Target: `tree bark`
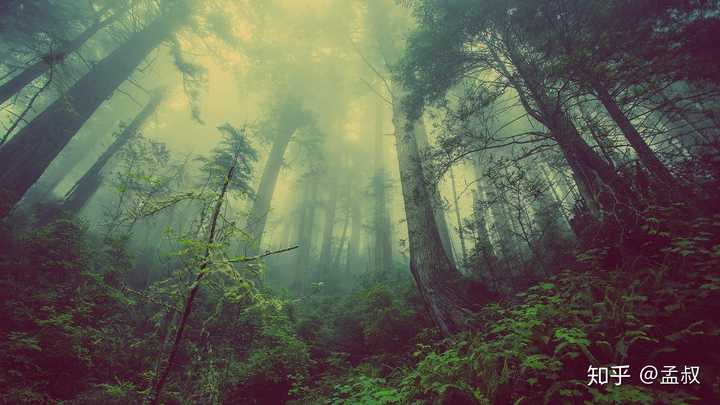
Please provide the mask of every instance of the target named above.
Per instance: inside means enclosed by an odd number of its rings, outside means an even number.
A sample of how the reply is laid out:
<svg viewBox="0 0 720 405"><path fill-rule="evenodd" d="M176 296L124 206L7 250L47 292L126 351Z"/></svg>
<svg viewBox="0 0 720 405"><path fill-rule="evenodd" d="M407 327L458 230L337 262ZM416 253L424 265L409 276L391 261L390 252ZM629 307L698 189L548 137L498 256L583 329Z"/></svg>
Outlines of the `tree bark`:
<svg viewBox="0 0 720 405"><path fill-rule="evenodd" d="M386 273L392 262L392 254L391 235L387 210L385 170L385 164L383 124L383 105L379 101L375 105L375 123L373 139L373 166L374 170L373 185L374 209L373 215L374 247L374 270L380 273Z"/></svg>
<svg viewBox="0 0 720 405"><path fill-rule="evenodd" d="M437 226L443 246L449 259L455 268L457 267L453 251L449 227L446 219L445 212L442 202L439 190L433 185L427 189L431 192L433 203L433 210ZM430 147L425 126L421 117L415 125L414 134L419 150L419 158L422 165L426 153ZM425 178L425 182L429 179Z"/></svg>
<svg viewBox="0 0 720 405"><path fill-rule="evenodd" d="M133 35L108 56L98 63L82 78L67 91L64 96L57 100L20 131L0 149L0 192L4 192L4 203L0 208L0 217L5 217L13 207L36 181L59 153L100 105L113 94L116 88L128 78L149 53L165 40L182 21L187 8L179 6L160 16L141 31Z"/></svg>
<svg viewBox="0 0 720 405"><path fill-rule="evenodd" d="M433 195L426 185L418 142L416 138L418 122L409 122L402 105L405 91L395 84L392 96L393 102L393 121L395 128L396 143L406 220L408 228L410 257L410 268L420 293L435 324L443 335L448 336L459 331L463 328L467 306L463 292L460 288L462 277L448 256L442 242L435 217Z"/></svg>

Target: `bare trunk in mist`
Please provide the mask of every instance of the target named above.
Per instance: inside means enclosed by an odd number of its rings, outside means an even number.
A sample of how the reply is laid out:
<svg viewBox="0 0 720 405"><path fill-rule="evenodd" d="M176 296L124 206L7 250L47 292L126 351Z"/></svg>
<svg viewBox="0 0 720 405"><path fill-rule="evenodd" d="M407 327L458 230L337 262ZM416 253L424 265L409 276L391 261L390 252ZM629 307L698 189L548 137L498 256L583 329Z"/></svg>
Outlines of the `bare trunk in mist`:
<svg viewBox="0 0 720 405"><path fill-rule="evenodd" d="M335 252L334 257L332 261L332 265L335 270L340 269L342 265L341 262L341 258L342 254L345 249L345 244L347 240L347 235L350 223L350 211L349 207L346 207L341 233L337 248Z"/></svg>
<svg viewBox="0 0 720 405"><path fill-rule="evenodd" d="M291 128L283 128L274 141L271 151L266 162L253 204L247 220L247 230L250 240L246 248L246 256L255 256L259 252L274 192L283 163L284 155L290 140L295 130L294 126Z"/></svg>
<svg viewBox="0 0 720 405"><path fill-rule="evenodd" d="M20 131L0 149L0 192L4 193L3 202L0 207L0 217L4 217L38 179L54 159L101 104L110 97L117 87L129 77L148 54L167 38L181 22L186 9L182 6L178 6L155 20L144 29L136 33L109 55L98 63L63 95Z"/></svg>
<svg viewBox="0 0 720 405"><path fill-rule="evenodd" d="M383 123L383 104L378 101L375 105L375 123L373 139L373 166L374 170L373 185L374 209L373 215L374 247L374 270L382 273L387 272L392 263L391 231L388 216L386 190L384 142Z"/></svg>
<svg viewBox="0 0 720 405"><path fill-rule="evenodd" d="M357 190L354 189L350 191L352 195L350 199L350 204L351 234L348 242L346 264L346 268L349 273L356 273L359 268L359 253L361 235L363 231L362 208Z"/></svg>
<svg viewBox="0 0 720 405"><path fill-rule="evenodd" d="M156 93L139 113L106 150L68 192L63 203L63 209L67 210L73 213L78 213L85 205L98 189L102 181L102 171L112 157L128 143L138 132L147 120L154 112L162 99L161 93Z"/></svg>
<svg viewBox="0 0 720 405"><path fill-rule="evenodd" d="M484 176L485 168L479 155L473 158L472 162L477 178L477 188L478 198L486 197L489 208L483 211L489 211L493 224L493 229L497 236L499 251L503 258L510 260L515 256L514 245L515 243L513 235L512 221L504 202L500 197L495 186L491 180L486 180Z"/></svg>
<svg viewBox="0 0 720 405"><path fill-rule="evenodd" d="M451 183L453 199L453 203L456 222L457 224L460 243L463 262L467 262L467 252L465 238L465 233L461 217L459 205L459 199L456 186L456 182L454 174L452 168L450 168L449 172Z"/></svg>
<svg viewBox="0 0 720 405"><path fill-rule="evenodd" d="M306 180L305 188L302 204L299 210L300 220L298 226L298 241L299 249L295 269L295 274L294 287L300 291L305 292L309 278L308 270L310 258L312 251L312 239L315 221L316 196L317 188L316 179L309 177Z"/></svg>
<svg viewBox="0 0 720 405"><path fill-rule="evenodd" d="M0 104L4 103L31 83L38 78L49 71L52 66L57 63L61 63L63 59L80 48L96 33L116 20L123 13L119 12L115 12L112 16L97 21L87 28L74 39L68 42L58 50L44 55L35 63L27 67L21 72L0 86Z"/></svg>
<svg viewBox="0 0 720 405"><path fill-rule="evenodd" d="M594 81L592 84L596 94L610 116L620 129L625 137L638 155L638 157L645 167L661 182L669 188L681 189L680 185L670 171L652 150L642 137L630 120L620 108L608 90L598 81Z"/></svg>
<svg viewBox="0 0 720 405"><path fill-rule="evenodd" d="M335 221L337 204L339 189L339 185L335 177L332 173L330 176L329 193L325 208L326 214L321 246L320 261L321 270L327 273L332 265L332 246Z"/></svg>
<svg viewBox="0 0 720 405"><path fill-rule="evenodd" d="M494 273L497 261L495 252L489 236L486 218L486 210L483 206L481 193L477 190L473 190L473 216L475 235L475 244L477 252L480 254L486 266L489 273Z"/></svg>
<svg viewBox="0 0 720 405"><path fill-rule="evenodd" d="M395 127L396 143L406 220L408 228L410 259L410 268L420 293L423 298L432 319L443 335L447 336L462 330L466 317L467 304L459 284L462 280L462 276L448 256L442 242L435 216L433 196L425 182L420 151L416 137L418 122L409 122L401 104L404 91L396 86L393 96L393 122Z"/></svg>

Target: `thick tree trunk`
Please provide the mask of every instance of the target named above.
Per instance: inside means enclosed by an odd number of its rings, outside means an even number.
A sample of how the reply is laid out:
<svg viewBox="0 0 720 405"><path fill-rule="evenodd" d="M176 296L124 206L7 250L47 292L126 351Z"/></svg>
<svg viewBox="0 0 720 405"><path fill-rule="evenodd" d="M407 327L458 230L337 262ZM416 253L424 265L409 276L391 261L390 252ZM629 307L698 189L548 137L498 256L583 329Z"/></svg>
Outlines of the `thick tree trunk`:
<svg viewBox="0 0 720 405"><path fill-rule="evenodd" d="M447 255L454 267L457 267L454 255L450 236L450 232L440 194L436 187L433 185L427 189L431 192L433 201L433 210L437 226L443 246ZM426 158L426 154L430 146L426 130L422 118L420 118L415 125L414 134L419 150L419 158L422 162Z"/></svg>
<svg viewBox="0 0 720 405"><path fill-rule="evenodd" d="M109 17L97 21L87 28L74 39L55 52L43 55L38 61L27 67L21 72L0 86L0 104L4 103L31 83L42 75L49 71L52 65L61 61L70 54L76 51L92 37L96 33L113 22L123 13L117 10Z"/></svg>
<svg viewBox="0 0 720 405"><path fill-rule="evenodd" d="M268 216L271 206L272 199L277 182L283 163L284 155L290 140L295 130L294 126L291 128L283 128L274 141L270 154L268 157L247 222L247 231L250 237L250 241L246 249L246 256L255 256L260 251L260 247Z"/></svg>
<svg viewBox="0 0 720 405"><path fill-rule="evenodd" d="M141 31L133 35L108 56L98 63L82 78L66 92L64 96L57 100L20 131L0 149L0 190L4 195L4 200L0 207L0 217L4 217L41 175L63 148L73 137L85 122L104 101L110 97L117 87L127 79L148 54L167 38L181 21L186 7L178 6L157 19Z"/></svg>
<svg viewBox="0 0 720 405"><path fill-rule="evenodd" d="M409 122L402 106L404 90L395 85L393 97L393 121L395 128L396 143L406 220L408 228L410 257L410 268L420 293L426 303L431 317L443 335L450 335L461 330L465 321L465 314L467 306L463 292L460 287L463 278L449 258L443 245L435 217L433 196L426 185L416 134L417 122Z"/></svg>
<svg viewBox="0 0 720 405"><path fill-rule="evenodd" d="M678 187L679 184L670 171L656 155L642 137L629 119L620 108L606 88L597 80L592 83L596 94L610 116L620 129L625 137L638 155L638 157L643 164L656 178L669 187Z"/></svg>
<svg viewBox="0 0 720 405"><path fill-rule="evenodd" d="M392 256L391 235L387 210L384 152L383 113L383 105L379 102L375 104L375 123L373 139L373 165L374 171L373 184L374 210L373 215L374 247L374 270L381 273L387 272L392 262Z"/></svg>
<svg viewBox="0 0 720 405"><path fill-rule="evenodd" d="M96 161L93 165L75 184L68 192L63 203L63 209L76 214L81 210L98 189L102 181L102 171L112 157L120 150L135 136L146 121L154 112L162 99L161 93L156 92L140 112Z"/></svg>

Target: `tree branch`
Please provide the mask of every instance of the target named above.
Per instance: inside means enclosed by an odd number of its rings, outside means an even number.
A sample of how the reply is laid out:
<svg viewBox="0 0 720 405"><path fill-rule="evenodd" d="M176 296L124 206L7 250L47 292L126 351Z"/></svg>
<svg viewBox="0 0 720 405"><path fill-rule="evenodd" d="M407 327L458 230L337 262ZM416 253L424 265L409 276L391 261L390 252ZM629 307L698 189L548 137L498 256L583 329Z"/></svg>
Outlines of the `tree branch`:
<svg viewBox="0 0 720 405"><path fill-rule="evenodd" d="M299 244L291 247L277 250L273 251L266 251L265 253L255 256L236 259L232 259L225 261L228 263L239 263L255 261L268 256L276 254L282 253L293 250L299 248Z"/></svg>

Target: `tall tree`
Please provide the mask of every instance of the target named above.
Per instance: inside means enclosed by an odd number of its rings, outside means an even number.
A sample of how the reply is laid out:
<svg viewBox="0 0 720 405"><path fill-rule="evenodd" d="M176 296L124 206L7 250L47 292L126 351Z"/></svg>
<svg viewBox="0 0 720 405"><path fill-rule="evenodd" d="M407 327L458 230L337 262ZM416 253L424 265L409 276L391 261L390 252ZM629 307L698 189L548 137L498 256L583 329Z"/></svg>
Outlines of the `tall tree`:
<svg viewBox="0 0 720 405"><path fill-rule="evenodd" d="M270 132L273 138L272 148L266 162L247 222L247 230L250 240L246 250L247 256L253 256L259 251L265 227L271 206L272 199L277 182L284 160L284 156L292 136L299 128L308 123L309 116L295 100L290 99L278 105L271 113L268 124L262 127Z"/></svg>
<svg viewBox="0 0 720 405"><path fill-rule="evenodd" d="M138 133L148 118L153 114L163 97L162 92L156 91L146 105L136 116L130 124L125 127L122 131L96 161L66 194L63 204L63 208L71 212L76 213L80 211L98 189L102 181L102 171L113 156L128 142Z"/></svg>
<svg viewBox="0 0 720 405"><path fill-rule="evenodd" d="M449 335L461 330L466 319L467 301L460 285L462 276L450 259L442 242L442 238L436 221L435 204L433 193L426 184L419 145L416 139L419 123L415 120L409 120L401 105L405 91L396 83L393 89L393 122L395 127L396 143L405 213L408 230L410 257L410 268L419 290L428 308L431 317L443 335Z"/></svg>
<svg viewBox="0 0 720 405"><path fill-rule="evenodd" d="M391 232L387 209L385 155L384 150L383 113L384 105L377 101L374 105L373 150L373 166L374 174L372 182L373 188L373 199L374 203L373 212L374 249L374 270L381 273L386 272L392 263L392 255Z"/></svg>
<svg viewBox="0 0 720 405"><path fill-rule="evenodd" d="M425 180L428 184L429 190L432 194L433 200L433 210L436 222L443 246L448 257L455 267L456 265L450 234L450 229L447 222L445 208L437 184L431 182L429 175ZM431 155L430 146L426 129L422 118L419 118L415 127L414 134L417 141L420 153L420 158L423 163L427 163ZM423 173L427 177L428 173L426 169Z"/></svg>
<svg viewBox="0 0 720 405"><path fill-rule="evenodd" d="M0 149L0 190L3 202L0 208L0 217L4 217L43 173L49 165L85 122L104 101L110 97L117 87L127 79L150 52L171 35L190 13L190 5L184 2L162 7L159 16L142 30L133 34L129 39L97 64L59 99L53 103L20 131Z"/></svg>
<svg viewBox="0 0 720 405"><path fill-rule="evenodd" d="M467 262L467 252L464 229L462 222L459 205L459 197L457 192L456 181L454 173L451 166L449 170L453 199L453 205L455 216L456 221L458 229L458 234L460 242L463 262Z"/></svg>
<svg viewBox="0 0 720 405"><path fill-rule="evenodd" d="M42 75L49 71L54 64L61 63L64 58L76 51L92 37L97 32L111 24L124 14L121 7L112 7L108 6L99 12L95 21L83 31L74 39L63 44L61 48L50 52L42 56L38 61L27 67L7 81L0 85L0 105L5 102ZM110 16L105 16L108 12L110 12Z"/></svg>
<svg viewBox="0 0 720 405"><path fill-rule="evenodd" d="M472 190L473 198L473 215L472 219L473 223L472 229L474 230L475 238L475 252L481 257L483 266L477 268L485 268L486 272L492 274L495 272L497 259L494 248L489 236L486 218L487 209L484 205L481 190Z"/></svg>
<svg viewBox="0 0 720 405"><path fill-rule="evenodd" d="M305 175L302 181L304 192L299 210L300 219L298 225L298 241L299 249L295 267L294 288L304 294L307 290L307 286L310 276L309 271L310 261L313 250L313 240L317 202L317 181L315 173L310 172Z"/></svg>
<svg viewBox="0 0 720 405"><path fill-rule="evenodd" d="M338 195L340 186L336 174L331 172L328 176L328 194L325 205L325 217L320 254L320 266L322 271L327 273L332 265L333 240L338 202Z"/></svg>
<svg viewBox="0 0 720 405"><path fill-rule="evenodd" d="M360 197L360 193L354 187L350 192L350 205L351 233L348 243L346 261L346 268L349 273L354 273L359 271L360 263L360 239L363 232L363 212ZM354 159L351 167L358 167L357 163Z"/></svg>
<svg viewBox="0 0 720 405"><path fill-rule="evenodd" d="M431 318L442 334L448 336L463 329L469 304L462 283L463 278L448 253L438 223L438 219L444 219L444 213L440 216L436 215L438 196L435 191L428 183L424 167L422 140L427 146L427 136L419 116L409 117L405 108L407 91L403 83L387 78L370 64L371 68L384 84L392 106L395 140L407 229L411 272ZM394 31L405 24L402 20L389 14L382 0L368 2L368 29L370 38L377 46L379 53L377 60L388 64L394 62L401 48L399 33ZM479 286L480 301L487 297Z"/></svg>

